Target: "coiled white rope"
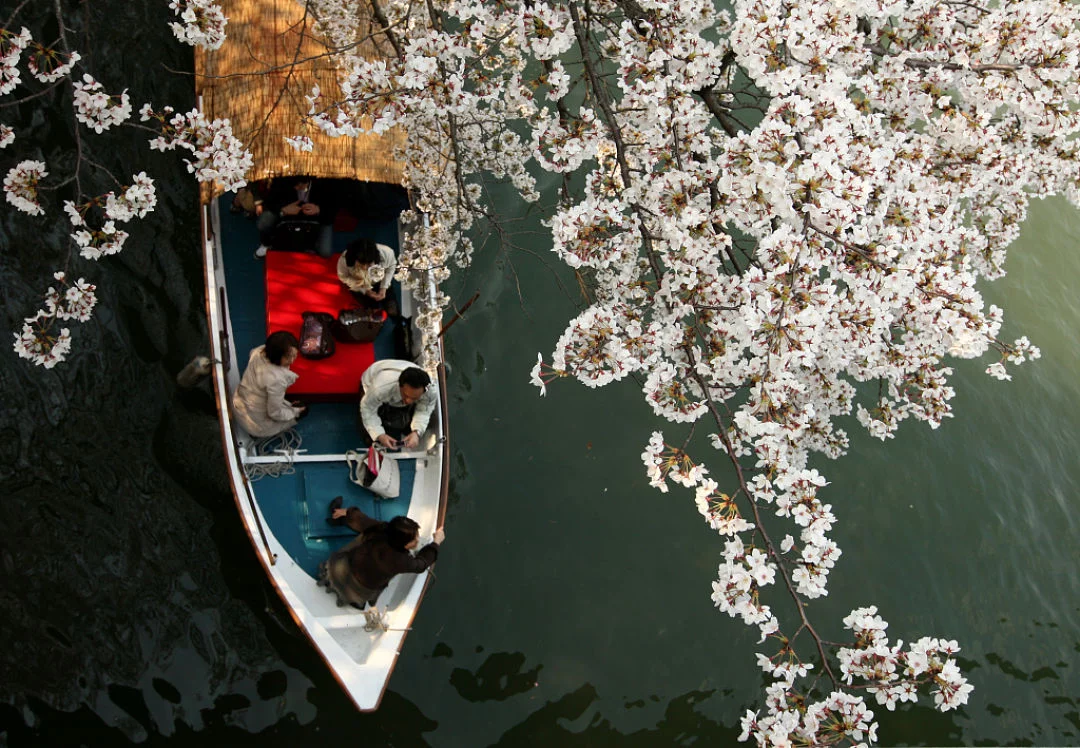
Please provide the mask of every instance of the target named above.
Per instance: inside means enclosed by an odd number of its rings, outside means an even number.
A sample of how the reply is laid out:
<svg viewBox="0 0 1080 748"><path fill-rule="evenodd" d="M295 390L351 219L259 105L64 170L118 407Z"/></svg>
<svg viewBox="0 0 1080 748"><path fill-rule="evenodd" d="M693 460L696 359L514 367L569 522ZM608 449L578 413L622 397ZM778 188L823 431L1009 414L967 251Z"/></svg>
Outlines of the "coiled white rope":
<svg viewBox="0 0 1080 748"><path fill-rule="evenodd" d="M278 434L254 441L247 453L251 456L263 457L277 455L286 459L270 462L244 463L244 472L249 481L253 482L267 476L278 477L295 473L294 458L302 442L301 436L292 428Z"/></svg>
<svg viewBox="0 0 1080 748"><path fill-rule="evenodd" d="M363 613L365 620L364 630L368 632L373 632L377 630L384 632L389 631L388 611L382 610L377 605L365 609Z"/></svg>

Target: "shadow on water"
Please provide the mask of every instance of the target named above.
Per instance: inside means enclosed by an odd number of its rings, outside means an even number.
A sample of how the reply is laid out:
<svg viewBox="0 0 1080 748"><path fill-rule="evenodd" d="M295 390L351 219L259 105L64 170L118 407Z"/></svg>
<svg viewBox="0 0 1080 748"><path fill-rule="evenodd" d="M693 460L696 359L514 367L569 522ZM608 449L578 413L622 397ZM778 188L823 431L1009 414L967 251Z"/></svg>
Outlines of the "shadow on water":
<svg viewBox="0 0 1080 748"><path fill-rule="evenodd" d="M668 704L663 716L654 727L623 734L597 712L585 727L578 729L567 724L581 719L599 697L594 686L586 684L576 690L540 708L518 724L506 731L494 745L502 748L536 746L659 746L699 744L720 746L737 744L739 730L718 723L696 711L694 707L712 696L714 691L694 691L671 700Z"/></svg>
<svg viewBox="0 0 1080 748"><path fill-rule="evenodd" d="M158 730L140 690L119 686L110 689L110 695L142 729L137 743L151 748L182 743L237 747L297 746L310 743L313 739L354 744L361 738L365 745L410 747L430 745L423 735L437 728L437 723L425 717L415 705L391 692L384 699L379 715L359 715L341 723L328 722L315 738L311 726L302 724L292 714L255 733L243 724L241 713L250 707L249 699L240 695L224 695L217 698L212 707L201 709L198 728L179 720L166 731ZM0 705L0 743L16 748L30 746L104 748L132 742L130 725L119 727L108 725L97 712L85 705L73 711L56 710L35 699L29 699L22 710L9 705ZM344 709L351 714L351 705L327 704L327 708Z"/></svg>
<svg viewBox="0 0 1080 748"><path fill-rule="evenodd" d="M928 705L905 705L892 712L874 702L873 698L868 698L868 704L880 724L877 733L881 741L880 745L905 746L962 746L967 744L963 738L963 729L957 720L957 713L942 713Z"/></svg>
<svg viewBox="0 0 1080 748"><path fill-rule="evenodd" d="M502 653L492 653L474 673L462 668L455 668L451 673L450 682L462 698L472 702L505 700L515 695L526 692L537 686L541 664L527 671L521 671L527 657L522 653Z"/></svg>

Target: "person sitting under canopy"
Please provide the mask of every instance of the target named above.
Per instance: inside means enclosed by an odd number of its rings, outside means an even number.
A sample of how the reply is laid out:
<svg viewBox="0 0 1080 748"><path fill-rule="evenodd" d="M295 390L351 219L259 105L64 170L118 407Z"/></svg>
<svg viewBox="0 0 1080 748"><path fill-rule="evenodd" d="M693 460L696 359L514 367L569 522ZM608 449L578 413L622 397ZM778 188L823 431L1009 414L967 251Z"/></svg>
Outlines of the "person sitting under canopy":
<svg viewBox="0 0 1080 748"><path fill-rule="evenodd" d="M370 239L363 238L352 241L338 259L337 268L337 275L342 284L346 286L361 305L368 308L388 308L388 296L397 263L393 250L388 246L374 242Z"/></svg>

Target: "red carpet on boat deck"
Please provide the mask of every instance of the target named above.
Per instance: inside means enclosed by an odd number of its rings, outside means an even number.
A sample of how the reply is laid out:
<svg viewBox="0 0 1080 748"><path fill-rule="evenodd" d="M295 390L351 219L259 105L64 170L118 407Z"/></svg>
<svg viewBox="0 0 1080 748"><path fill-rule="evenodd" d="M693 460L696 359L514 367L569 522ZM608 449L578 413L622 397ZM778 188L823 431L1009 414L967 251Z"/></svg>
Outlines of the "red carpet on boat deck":
<svg viewBox="0 0 1080 748"><path fill-rule="evenodd" d="M299 337L302 325L302 312L328 312L336 318L341 310L358 306L352 296L339 282L336 272L337 255L327 258L302 253L269 251L266 257L266 318L268 334L282 330L291 332ZM300 356L291 368L300 377L287 393L298 396L307 395L356 397L361 373L373 363L375 357L373 344L338 343L334 355L320 360L311 360Z"/></svg>

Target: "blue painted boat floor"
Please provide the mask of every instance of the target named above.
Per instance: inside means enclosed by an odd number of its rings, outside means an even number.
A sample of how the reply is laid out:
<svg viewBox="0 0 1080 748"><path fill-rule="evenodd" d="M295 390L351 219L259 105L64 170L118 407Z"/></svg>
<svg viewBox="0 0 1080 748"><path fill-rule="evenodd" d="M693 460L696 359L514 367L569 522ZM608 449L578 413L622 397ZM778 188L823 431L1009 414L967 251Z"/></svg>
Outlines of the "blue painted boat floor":
<svg viewBox="0 0 1080 748"><path fill-rule="evenodd" d="M355 535L350 529L327 524L327 505L338 495L345 497L345 506L356 506L370 516L383 521L407 512L415 476L416 460L399 460L401 491L397 500L381 499L349 480L347 466L340 461L294 463L294 472L276 477L266 476L253 483L254 494L268 526L285 550L310 576L316 576L318 565ZM242 374L251 350L266 341L264 261L252 257L259 240L254 221L230 212L231 194L219 198L220 232L232 334L237 356L236 366ZM351 449L363 452L365 448L358 432L358 406L356 402L310 403L309 413L294 429L301 440L300 449L311 455L340 455ZM355 231L333 233L334 251L341 251L354 239L365 235L398 251L396 220L358 219ZM386 325L375 343L376 359L393 357L392 325ZM394 294L401 293L395 281Z"/></svg>
<svg viewBox="0 0 1080 748"><path fill-rule="evenodd" d="M356 535L346 527L335 527L327 523L329 502L337 495L344 496L344 506L356 506L373 518L385 521L400 514L406 514L415 476L416 460L398 460L401 477L401 493L397 499L376 499L375 495L350 481L345 466L339 462L297 464L295 473L274 477L264 477L253 484L257 500L270 530L295 561L313 578L317 575L318 565Z"/></svg>

